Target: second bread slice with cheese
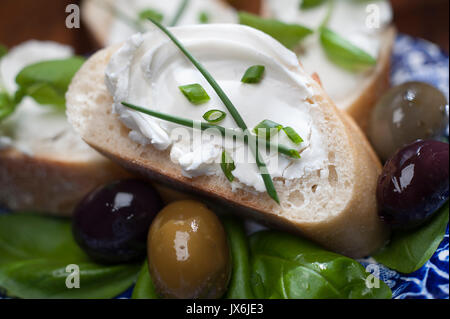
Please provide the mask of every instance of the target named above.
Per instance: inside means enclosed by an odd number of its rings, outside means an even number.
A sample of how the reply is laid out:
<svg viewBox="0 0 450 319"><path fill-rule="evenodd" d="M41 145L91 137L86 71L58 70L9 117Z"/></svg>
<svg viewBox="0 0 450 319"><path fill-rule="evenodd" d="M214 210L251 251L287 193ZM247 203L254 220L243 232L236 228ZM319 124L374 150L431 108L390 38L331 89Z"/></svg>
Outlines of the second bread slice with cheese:
<svg viewBox="0 0 450 319"><path fill-rule="evenodd" d="M276 204L265 192L256 190L248 182L240 181L239 187L234 187L223 174L207 173L188 177L186 172L174 158L171 148L155 147L156 142L140 143L131 124L117 115L118 105L105 84L105 73L112 58L124 70L116 73L120 76L129 76L128 63L136 63L136 68L144 70L151 64L141 60L142 56L154 58L155 63L164 67L160 72L170 72L170 61L184 58L177 56L170 43L156 30L144 35L142 46L132 38L125 46L118 45L99 51L86 62L74 78L67 94L67 112L69 121L88 144L129 170L179 189L208 196L227 206L233 211L277 227L301 234L334 251L353 257L366 256L380 247L388 237L388 231L378 218L375 191L381 165L361 131L351 119L337 109L317 82L308 76L298 63L295 56L270 37L256 30L242 26L212 25L174 28L173 32L196 50L206 42L207 53L223 41L224 47L215 55L201 55L209 66L208 58L235 58L257 46L262 45L260 53L252 51L250 64L271 54L274 59L285 59L289 62L279 70L284 77L283 72L304 79L310 97L291 106L303 109L305 116L311 117L315 135L323 145L311 145L316 140L305 135L309 148L320 148L326 150L325 158L319 169L306 169L300 178L274 177L274 183L280 198L281 205ZM258 86L248 87L239 84L239 90L253 90L262 95L269 105L258 105L253 114L237 105L239 110L249 116L259 116L267 107L276 121L282 106L282 95L278 106L270 104L270 90L260 91ZM267 62L267 75L263 81L272 81L271 76L278 71L271 63ZM188 65L179 65L173 71L186 81L195 79L184 79ZM131 44L138 49L128 62L120 59L127 55ZM143 93L164 93L164 88L159 92L152 92L158 85L150 85L150 89L130 88ZM308 167L308 160L313 160L305 152L299 167ZM233 78L242 75L240 70L235 71L226 64L225 72L232 72ZM281 94L288 96L294 88L287 87ZM177 84L160 82L171 90ZM192 106L191 113L200 112L197 106ZM198 35L198 43L187 39ZM153 46L160 46L161 52L148 48ZM292 123L301 122L301 118L291 118ZM171 104L169 95L162 106ZM149 70L148 74L156 77L160 75ZM243 95L244 104L251 96ZM149 84L140 80L136 86ZM165 126L160 122L156 122L159 128ZM233 96L240 92L226 92ZM274 81L280 85L287 84Z"/></svg>
<svg viewBox="0 0 450 319"><path fill-rule="evenodd" d="M323 2L315 7L304 9L299 7L299 0L262 0L262 15L288 23L302 24L317 32L308 37L294 50L307 71L318 73L323 82L325 89L338 107L354 118L358 125L365 131L374 105L390 85L391 57L396 35L396 30L392 23L392 8L388 0L372 1L345 1ZM327 55L321 44L319 29L325 18L328 20L327 27L347 41L366 51L377 60L376 65L365 70L349 71L334 64Z"/></svg>

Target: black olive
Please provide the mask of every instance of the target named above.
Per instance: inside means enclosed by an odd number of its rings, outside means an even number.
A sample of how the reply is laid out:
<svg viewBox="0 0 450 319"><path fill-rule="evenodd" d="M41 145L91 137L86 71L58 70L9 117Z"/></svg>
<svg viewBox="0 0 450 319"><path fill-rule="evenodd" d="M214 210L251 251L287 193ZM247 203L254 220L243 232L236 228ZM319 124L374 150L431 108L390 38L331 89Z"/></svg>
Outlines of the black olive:
<svg viewBox="0 0 450 319"><path fill-rule="evenodd" d="M75 209L73 221L73 230L74 238L83 250L94 260L101 263L112 264L130 262L145 258L146 252L146 240L149 228L155 216L164 206L158 194L151 185L139 180L122 180L97 189L84 198Z"/></svg>
<svg viewBox="0 0 450 319"><path fill-rule="evenodd" d="M407 229L420 225L434 214L449 199L449 144L429 139L428 141L418 141L405 147L395 154L385 165L378 182L377 196L380 218L395 228Z"/></svg>

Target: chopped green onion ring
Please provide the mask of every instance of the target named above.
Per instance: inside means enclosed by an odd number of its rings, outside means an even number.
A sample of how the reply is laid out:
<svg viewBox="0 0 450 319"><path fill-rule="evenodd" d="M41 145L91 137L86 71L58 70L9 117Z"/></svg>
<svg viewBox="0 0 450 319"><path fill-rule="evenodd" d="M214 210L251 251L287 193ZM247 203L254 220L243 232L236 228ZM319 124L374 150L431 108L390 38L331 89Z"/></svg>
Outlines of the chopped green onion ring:
<svg viewBox="0 0 450 319"><path fill-rule="evenodd" d="M210 123L214 124L219 123L224 120L227 114L224 112L223 111L214 109L207 112L203 115L203 118L209 123Z"/></svg>
<svg viewBox="0 0 450 319"><path fill-rule="evenodd" d="M209 23L210 19L210 18L209 14L205 11L201 11L203 12L200 12L198 19L201 24L205 24Z"/></svg>
<svg viewBox="0 0 450 319"><path fill-rule="evenodd" d="M222 156L221 167L225 175L230 182L233 182L234 178L233 174L232 173L236 168L235 164L231 156L224 150L222 153Z"/></svg>
<svg viewBox="0 0 450 319"><path fill-rule="evenodd" d="M209 95L207 93L203 87L199 84L189 84L191 85L180 86L179 88L181 91L185 96L192 104L197 105L203 104L209 101L210 99Z"/></svg>
<svg viewBox="0 0 450 319"><path fill-rule="evenodd" d="M164 18L164 15L160 12L156 10L152 9L145 9L141 11L140 11L138 15L140 20L146 20L150 18L151 18L159 22L162 22Z"/></svg>
<svg viewBox="0 0 450 319"><path fill-rule="evenodd" d="M292 142L296 144L297 145L301 144L304 141L296 131L291 127L284 127L283 130Z"/></svg>
<svg viewBox="0 0 450 319"><path fill-rule="evenodd" d="M266 119L258 124L252 131L260 137L264 137L268 140L272 137L273 133L278 133L283 127L283 126L275 122Z"/></svg>
<svg viewBox="0 0 450 319"><path fill-rule="evenodd" d="M261 82L263 76L265 71L265 67L261 65L256 65L247 69L247 70L241 80L244 83L253 84Z"/></svg>

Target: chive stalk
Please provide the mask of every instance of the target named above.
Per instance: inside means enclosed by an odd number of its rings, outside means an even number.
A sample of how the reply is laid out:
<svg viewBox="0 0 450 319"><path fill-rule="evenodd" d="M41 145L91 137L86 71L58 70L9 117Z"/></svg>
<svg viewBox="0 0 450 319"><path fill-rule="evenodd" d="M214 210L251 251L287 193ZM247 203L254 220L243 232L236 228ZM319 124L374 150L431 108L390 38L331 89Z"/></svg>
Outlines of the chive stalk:
<svg viewBox="0 0 450 319"><path fill-rule="evenodd" d="M290 149L285 146L280 144L276 145L272 143L268 140L260 138L251 134L246 134L243 132L230 129L221 126L198 121L195 121L171 115L155 111L145 108L128 103L122 102L124 106L144 114L163 120L191 128L197 128L203 131L210 129L216 129L220 132L222 136L235 136L241 140L246 141L250 140L254 145L257 138L260 143L265 143L266 147L270 149L275 148L279 151L278 152L292 158L299 159L300 155L298 151L294 149Z"/></svg>
<svg viewBox="0 0 450 319"><path fill-rule="evenodd" d="M166 34L181 51L194 65L204 77L215 91L226 107L239 127L244 133L249 131L245 122L231 101L213 77L200 63L197 59L192 56L172 33L166 28L155 20L150 18L149 20L159 28L162 32ZM258 143L254 144L250 142L250 148L255 158L266 188L268 195L276 202L280 204L279 198L271 177L268 171L267 166L261 157L258 148Z"/></svg>
<svg viewBox="0 0 450 319"><path fill-rule="evenodd" d="M177 25L184 12L187 7L189 3L189 0L182 0L180 3L180 4L173 19L169 25L170 26L172 27ZM153 22L153 21L151 18L150 20Z"/></svg>

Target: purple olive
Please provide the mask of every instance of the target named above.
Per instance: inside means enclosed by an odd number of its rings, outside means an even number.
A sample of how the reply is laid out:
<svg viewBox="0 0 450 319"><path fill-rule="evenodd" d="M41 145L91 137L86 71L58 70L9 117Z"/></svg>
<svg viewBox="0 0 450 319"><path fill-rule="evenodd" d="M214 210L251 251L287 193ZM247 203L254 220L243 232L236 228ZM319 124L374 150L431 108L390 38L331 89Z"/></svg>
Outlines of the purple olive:
<svg viewBox="0 0 450 319"><path fill-rule="evenodd" d="M380 218L395 228L407 229L420 225L434 214L448 200L449 194L449 144L437 141L428 140L414 142L397 152L385 165L382 173L378 181L377 196Z"/></svg>
<svg viewBox="0 0 450 319"><path fill-rule="evenodd" d="M74 238L81 248L95 261L107 264L113 264L130 262L146 258L146 241L149 228L154 218L163 207L162 199L152 186L143 181L130 179L115 182L97 189L85 197L75 209L72 227Z"/></svg>

